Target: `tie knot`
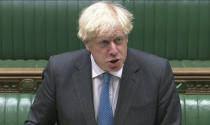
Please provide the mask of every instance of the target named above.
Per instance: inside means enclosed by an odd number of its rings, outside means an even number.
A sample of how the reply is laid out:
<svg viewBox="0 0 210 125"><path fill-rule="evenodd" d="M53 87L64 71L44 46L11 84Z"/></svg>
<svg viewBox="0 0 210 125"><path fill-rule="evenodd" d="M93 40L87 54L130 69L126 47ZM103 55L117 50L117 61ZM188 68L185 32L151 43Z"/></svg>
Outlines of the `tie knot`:
<svg viewBox="0 0 210 125"><path fill-rule="evenodd" d="M111 76L111 74L107 72L106 71L103 75L105 84L106 83L109 83Z"/></svg>

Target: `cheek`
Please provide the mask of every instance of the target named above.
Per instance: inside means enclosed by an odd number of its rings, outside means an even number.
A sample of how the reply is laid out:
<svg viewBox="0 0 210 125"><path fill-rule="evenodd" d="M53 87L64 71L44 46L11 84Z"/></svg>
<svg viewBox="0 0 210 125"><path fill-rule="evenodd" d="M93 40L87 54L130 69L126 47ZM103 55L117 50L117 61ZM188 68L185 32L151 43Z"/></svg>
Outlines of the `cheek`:
<svg viewBox="0 0 210 125"><path fill-rule="evenodd" d="M98 62L104 62L104 61L106 57L106 53L102 50L98 50L96 51L93 53L92 53Z"/></svg>
<svg viewBox="0 0 210 125"><path fill-rule="evenodd" d="M127 46L125 45L121 46L120 45L119 51L123 57L124 56L127 54Z"/></svg>

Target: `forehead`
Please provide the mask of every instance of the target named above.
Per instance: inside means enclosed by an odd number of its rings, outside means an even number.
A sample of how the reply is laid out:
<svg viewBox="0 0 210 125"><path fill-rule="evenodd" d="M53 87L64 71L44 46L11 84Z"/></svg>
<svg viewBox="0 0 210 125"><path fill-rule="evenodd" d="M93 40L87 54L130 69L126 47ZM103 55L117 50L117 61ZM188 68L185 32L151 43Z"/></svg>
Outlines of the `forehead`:
<svg viewBox="0 0 210 125"><path fill-rule="evenodd" d="M113 38L121 36L124 36L125 35L120 25L116 25L116 26L111 27L103 31L98 32L96 38L100 38L98 39L105 38Z"/></svg>

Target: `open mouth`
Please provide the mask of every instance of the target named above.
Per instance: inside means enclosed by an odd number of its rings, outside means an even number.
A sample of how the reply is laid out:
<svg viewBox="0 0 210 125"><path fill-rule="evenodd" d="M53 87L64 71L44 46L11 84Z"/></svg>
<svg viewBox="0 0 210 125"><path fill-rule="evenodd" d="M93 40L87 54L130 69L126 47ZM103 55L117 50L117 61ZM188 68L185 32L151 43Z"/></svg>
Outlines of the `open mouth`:
<svg viewBox="0 0 210 125"><path fill-rule="evenodd" d="M108 62L108 67L114 71L117 69L118 69L122 66L121 65L120 59L113 59Z"/></svg>
<svg viewBox="0 0 210 125"><path fill-rule="evenodd" d="M119 61L119 59L114 59L116 60L112 60L109 62L114 63L115 63Z"/></svg>

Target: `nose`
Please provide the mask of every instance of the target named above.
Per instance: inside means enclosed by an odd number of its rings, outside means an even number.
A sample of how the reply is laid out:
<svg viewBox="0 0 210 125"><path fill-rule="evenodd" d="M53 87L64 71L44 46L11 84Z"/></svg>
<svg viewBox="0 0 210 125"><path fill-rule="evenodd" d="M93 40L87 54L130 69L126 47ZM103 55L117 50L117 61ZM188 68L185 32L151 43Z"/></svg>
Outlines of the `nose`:
<svg viewBox="0 0 210 125"><path fill-rule="evenodd" d="M114 42L110 42L110 45L109 52L111 56L116 56L118 51L117 50L117 46Z"/></svg>

